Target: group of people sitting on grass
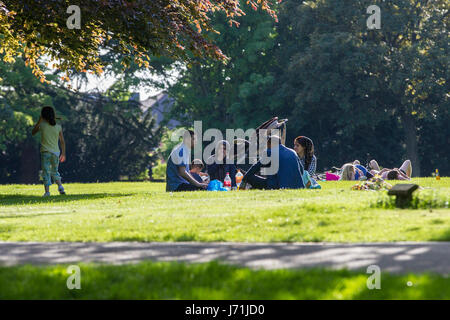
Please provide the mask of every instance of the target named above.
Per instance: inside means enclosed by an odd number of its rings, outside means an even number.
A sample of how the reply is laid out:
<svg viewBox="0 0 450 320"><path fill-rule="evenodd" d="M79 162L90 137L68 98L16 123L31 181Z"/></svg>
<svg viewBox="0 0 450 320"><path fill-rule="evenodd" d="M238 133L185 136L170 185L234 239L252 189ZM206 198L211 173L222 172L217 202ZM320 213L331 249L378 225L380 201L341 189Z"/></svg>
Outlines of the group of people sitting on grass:
<svg viewBox="0 0 450 320"><path fill-rule="evenodd" d="M236 157L233 162L227 161L231 148L230 142L223 140L219 141L216 145L214 154L206 161L206 167L200 158L190 162L190 149L193 148L196 142L196 137L194 131L187 131L182 142L175 147L172 151L167 162L166 176L167 182L166 191L190 191L206 189L209 181L217 180L223 181L228 173L231 180L231 186L235 188L236 184L235 176L239 169L244 176L243 182L248 183L255 189L279 189L283 188L296 189L305 187L303 179L305 158L301 160L295 151L284 146L278 136L267 136L267 153L277 152L279 164L276 174L264 176L260 175L259 170L268 165L259 160L251 166L247 163L243 164L238 164L237 157L237 153L233 153ZM309 157L306 160L311 167L315 165ZM237 143L233 143L233 147L237 150ZM276 146L272 147L271 142L275 142Z"/></svg>
<svg viewBox="0 0 450 320"><path fill-rule="evenodd" d="M268 165L259 160L254 164L238 164L236 152L239 141L235 140L232 145L227 141L223 140L217 142L214 154L207 160L205 165L201 159L195 159L190 163L190 149L194 147L196 140L195 133L190 129L185 136L182 142L173 149L168 159L166 175L167 183L166 191L188 191L203 190L207 188L210 181L217 180L223 182L227 174L231 179L231 186L236 187L235 175L239 171L244 175L243 183L246 188L259 189L289 189L312 188L313 185L317 185L317 180L363 180L379 176L385 180L409 180L412 173L411 161L406 160L400 168L389 169L385 168L381 169L375 160L370 161L367 168L362 166L357 159L352 163L347 163L336 169L337 173L316 174L317 159L314 153L314 145L311 139L304 136L300 136L294 139L294 149L287 148L278 136L272 135L267 135L267 153L277 152L279 164L276 173L267 175L260 174L261 169ZM234 148L234 162L226 161L232 148ZM272 148L274 141L276 145ZM328 179L329 175L333 178Z"/></svg>
<svg viewBox="0 0 450 320"><path fill-rule="evenodd" d="M314 153L314 145L312 140L304 136L300 136L294 139L294 150L284 146L285 135L282 139L268 130L266 135L258 135L258 144L262 143L266 148L267 155L276 154L278 162L276 172L269 174L261 174L261 170L271 165L258 158L252 166L248 158L249 141L237 139L231 144L223 139L216 144L214 154L207 159L206 167L201 159L195 159L191 164L190 159L191 150L196 143L196 137L194 131L190 130L183 136L183 141L173 149L167 162L166 176L167 182L166 191L188 191L203 190L207 188L210 181L217 180L224 182L226 175L230 177L232 187L236 187L236 174L239 170L244 176L242 182L246 188L250 187L254 189L292 189L320 187L315 180L354 180L369 179L377 175L386 180L409 180L412 173L411 161L406 160L399 169L381 169L375 160L370 161L367 168L363 166L356 160L352 163L344 164L341 168L337 168L338 174L334 174L327 172L325 176L316 173L317 159ZM54 181L58 186L59 194L66 194L58 170L59 163L66 160L64 137L53 108L47 105L42 109L40 118L32 130L32 135L41 132L41 174L45 191L44 196L50 196L50 186ZM280 125L278 118L274 117L260 126L257 130L272 128ZM238 146L244 144L244 154L238 152ZM61 143L61 151L58 143Z"/></svg>

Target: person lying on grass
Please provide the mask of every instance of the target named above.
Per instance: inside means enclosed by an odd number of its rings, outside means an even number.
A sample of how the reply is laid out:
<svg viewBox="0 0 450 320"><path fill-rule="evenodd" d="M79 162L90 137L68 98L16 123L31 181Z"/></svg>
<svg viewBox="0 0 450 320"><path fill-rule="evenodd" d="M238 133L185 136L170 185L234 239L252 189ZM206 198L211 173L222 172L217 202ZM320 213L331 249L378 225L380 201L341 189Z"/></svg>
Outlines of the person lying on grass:
<svg viewBox="0 0 450 320"><path fill-rule="evenodd" d="M64 188L61 182L61 177L58 171L59 162L64 162L66 159L66 152L64 139L61 125L56 123L56 117L54 109L49 106L44 106L41 111L41 116L31 132L33 136L39 132L41 133L41 146L40 150L41 156L42 178L43 178L45 192L43 196L46 197L50 196L50 192L49 188L52 183L52 179L58 186L58 190L61 195L65 194ZM59 150L58 139L60 141L62 152Z"/></svg>
<svg viewBox="0 0 450 320"><path fill-rule="evenodd" d="M369 167L373 170L369 171L374 175L380 175L382 179L387 180L410 180L412 173L412 165L410 160L405 160L400 168L396 168L392 169L384 168L380 170L380 168L376 160L371 160L369 163Z"/></svg>
<svg viewBox="0 0 450 320"><path fill-rule="evenodd" d="M340 176L339 180L356 180L369 179L373 177L374 175L370 172L363 166L359 164L349 163L343 165L340 171Z"/></svg>
<svg viewBox="0 0 450 320"><path fill-rule="evenodd" d="M190 155L190 151L194 146L196 142L196 137L193 130L188 130L184 132L183 142L174 147L167 162L166 177L167 180L166 185L166 191L190 191L203 190L207 188L208 184L199 182L189 173Z"/></svg>
<svg viewBox="0 0 450 320"><path fill-rule="evenodd" d="M251 184L254 189L294 189L305 188L303 181L303 176L304 170L299 158L294 150L286 147L281 144L281 139L277 136L267 136L267 152L270 157L274 152L278 152L278 159L279 163L277 173L263 177L256 174L263 167L267 167L271 165L271 163L265 165L264 166L260 160L250 168L244 176L243 181ZM272 141L274 142L274 146L272 146Z"/></svg>

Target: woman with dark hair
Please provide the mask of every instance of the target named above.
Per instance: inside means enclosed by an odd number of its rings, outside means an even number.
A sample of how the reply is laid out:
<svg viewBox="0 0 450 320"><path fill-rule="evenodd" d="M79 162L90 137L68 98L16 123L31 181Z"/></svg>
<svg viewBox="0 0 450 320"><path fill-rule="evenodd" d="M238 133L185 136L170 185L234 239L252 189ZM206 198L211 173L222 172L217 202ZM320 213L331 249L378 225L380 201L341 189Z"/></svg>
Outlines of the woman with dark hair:
<svg viewBox="0 0 450 320"><path fill-rule="evenodd" d="M45 106L41 111L41 115L38 122L34 127L32 131L33 136L39 132L41 133L41 162L45 193L44 194L45 197L50 196L49 188L53 180L58 186L58 190L61 195L66 194L61 182L61 177L58 171L59 163L66 161L66 156L65 143L61 125L56 123L56 118L54 109L49 106ZM61 147L61 152L58 143L59 140Z"/></svg>
<svg viewBox="0 0 450 320"><path fill-rule="evenodd" d="M294 148L304 168L311 176L315 175L316 168L317 162L316 156L314 154L314 145L311 139L307 137L303 136L298 136L294 141Z"/></svg>

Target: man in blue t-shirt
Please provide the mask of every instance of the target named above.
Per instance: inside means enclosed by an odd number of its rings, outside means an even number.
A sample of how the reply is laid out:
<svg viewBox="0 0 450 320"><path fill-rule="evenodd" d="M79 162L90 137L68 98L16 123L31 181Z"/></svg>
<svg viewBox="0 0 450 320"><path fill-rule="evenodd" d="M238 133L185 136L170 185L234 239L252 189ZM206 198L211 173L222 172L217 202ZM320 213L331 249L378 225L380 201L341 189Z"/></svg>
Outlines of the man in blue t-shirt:
<svg viewBox="0 0 450 320"><path fill-rule="evenodd" d="M295 151L282 145L279 137L275 136L269 136L267 140L268 142L268 156L271 156L274 152L278 152L278 158L279 164L277 173L266 177L257 176L257 174L264 165L259 161L250 168L245 175L243 181L250 183L254 189L294 189L305 188L303 181L303 175L304 169ZM270 145L272 141L277 142L274 146ZM265 165L269 166L270 164Z"/></svg>
<svg viewBox="0 0 450 320"><path fill-rule="evenodd" d="M189 173L190 155L190 149L196 144L196 138L194 133L191 129L185 132L183 142L174 147L168 159L166 173L166 191L193 191L206 189L208 184L199 182Z"/></svg>

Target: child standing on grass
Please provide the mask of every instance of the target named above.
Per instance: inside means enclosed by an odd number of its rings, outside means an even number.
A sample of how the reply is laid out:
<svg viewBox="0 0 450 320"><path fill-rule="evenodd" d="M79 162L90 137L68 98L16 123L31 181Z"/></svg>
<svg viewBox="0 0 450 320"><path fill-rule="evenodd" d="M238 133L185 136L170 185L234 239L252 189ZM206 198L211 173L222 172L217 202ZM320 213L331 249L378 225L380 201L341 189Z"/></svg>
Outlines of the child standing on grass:
<svg viewBox="0 0 450 320"><path fill-rule="evenodd" d="M44 185L45 190L44 197L50 196L49 188L52 183L52 179L58 186L58 190L61 195L65 194L65 190L61 183L61 177L58 171L59 162L63 162L66 160L65 143L61 125L56 123L56 118L54 108L47 106L42 109L40 118L38 122L32 130L33 137L37 132L41 132L41 162ZM60 140L62 152L61 153L58 144L58 139Z"/></svg>

